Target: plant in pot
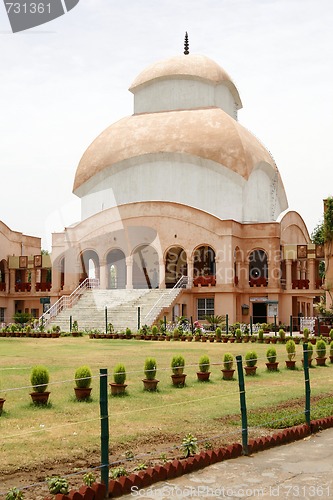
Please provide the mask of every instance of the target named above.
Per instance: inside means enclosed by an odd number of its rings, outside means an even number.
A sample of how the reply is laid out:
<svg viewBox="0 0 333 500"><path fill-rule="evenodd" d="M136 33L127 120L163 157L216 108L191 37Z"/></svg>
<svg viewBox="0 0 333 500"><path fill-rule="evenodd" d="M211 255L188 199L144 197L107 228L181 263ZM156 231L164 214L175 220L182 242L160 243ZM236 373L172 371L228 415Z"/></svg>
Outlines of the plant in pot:
<svg viewBox="0 0 333 500"><path fill-rule="evenodd" d="M50 392L46 391L49 380L49 370L44 366L38 365L33 367L30 375L30 381L34 391L30 393L33 403L40 405L47 404Z"/></svg>
<svg viewBox="0 0 333 500"><path fill-rule="evenodd" d="M286 359L286 365L288 369L295 369L296 360L294 359L296 355L296 345L294 341L295 340L289 339L286 343L286 348L288 359L287 361Z"/></svg>
<svg viewBox="0 0 333 500"><path fill-rule="evenodd" d="M222 332L221 328L219 327L217 327L215 332L216 340L217 342L221 342Z"/></svg>
<svg viewBox="0 0 333 500"><path fill-rule="evenodd" d="M209 368L210 370L210 360L208 356L206 355L202 355L199 360L199 372L197 372L197 377L199 381L208 381L209 379L210 373Z"/></svg>
<svg viewBox="0 0 333 500"><path fill-rule="evenodd" d="M114 382L112 382L109 384L111 388L111 395L116 396L125 394L125 390L127 386L127 384L125 384L126 378L126 370L124 365L120 363L118 363L115 367L113 373L113 378Z"/></svg>
<svg viewBox="0 0 333 500"><path fill-rule="evenodd" d="M306 345L306 351L308 354L308 366L311 367L312 365L313 350L313 346L311 342L309 341L305 341L304 344L305 347ZM302 365L304 365L304 359L302 359Z"/></svg>
<svg viewBox="0 0 333 500"><path fill-rule="evenodd" d="M264 332L263 328L260 328L258 331L258 341L259 343L263 343L264 337Z"/></svg>
<svg viewBox="0 0 333 500"><path fill-rule="evenodd" d="M185 384L186 374L184 374L185 360L183 356L179 355L175 355L172 359L171 364L172 371L173 373L171 376L173 384L174 385L178 387L183 387Z"/></svg>
<svg viewBox="0 0 333 500"><path fill-rule="evenodd" d="M330 363L333 363L333 339L330 343L329 347L329 351Z"/></svg>
<svg viewBox="0 0 333 500"><path fill-rule="evenodd" d="M280 328L278 333L279 337L279 341L280 343L284 343L285 341L285 335L286 337L285 330L282 328Z"/></svg>
<svg viewBox="0 0 333 500"><path fill-rule="evenodd" d="M267 349L266 354L267 359L266 366L269 372L270 371L277 371L278 367L278 362L276 361L277 355L275 347L271 347Z"/></svg>
<svg viewBox="0 0 333 500"><path fill-rule="evenodd" d="M92 374L91 370L88 365L84 365L80 367L75 371L75 381L76 387L74 388L76 399L80 401L89 399L91 393L92 387L91 389Z"/></svg>
<svg viewBox="0 0 333 500"><path fill-rule="evenodd" d="M152 339L154 340L158 340L158 334L159 332L158 327L157 325L153 325L151 329L152 335Z"/></svg>
<svg viewBox="0 0 333 500"><path fill-rule="evenodd" d="M157 359L149 357L151 358L146 358L144 366L144 369L145 379L142 380L144 385L144 390L151 391L156 391L159 380L156 379L156 375L157 365L156 360Z"/></svg>
<svg viewBox="0 0 333 500"><path fill-rule="evenodd" d="M236 341L237 343L241 343L242 341L242 332L240 328L237 328L235 331Z"/></svg>
<svg viewBox="0 0 333 500"><path fill-rule="evenodd" d="M316 364L319 366L325 366L326 360L326 341L321 338L317 340L316 345L316 353L317 355L316 360Z"/></svg>
<svg viewBox="0 0 333 500"><path fill-rule="evenodd" d="M245 368L245 371L246 375L255 375L257 367L257 361L258 357L256 352L254 351L248 351L245 356L245 360L246 364L244 368Z"/></svg>
<svg viewBox="0 0 333 500"><path fill-rule="evenodd" d="M232 380L234 375L235 369L233 369L234 357L231 353L225 353L223 359L223 369L221 370L223 375L223 379L226 380Z"/></svg>

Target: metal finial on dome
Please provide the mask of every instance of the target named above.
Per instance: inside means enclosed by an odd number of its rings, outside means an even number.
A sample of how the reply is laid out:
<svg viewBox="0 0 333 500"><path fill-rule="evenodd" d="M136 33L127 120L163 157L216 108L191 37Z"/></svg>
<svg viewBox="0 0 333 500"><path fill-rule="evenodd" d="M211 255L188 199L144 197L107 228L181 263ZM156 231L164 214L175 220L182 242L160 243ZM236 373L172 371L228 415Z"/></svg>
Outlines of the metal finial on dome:
<svg viewBox="0 0 333 500"><path fill-rule="evenodd" d="M189 54L189 47L188 34L189 33L185 32L184 49L184 54L187 55Z"/></svg>

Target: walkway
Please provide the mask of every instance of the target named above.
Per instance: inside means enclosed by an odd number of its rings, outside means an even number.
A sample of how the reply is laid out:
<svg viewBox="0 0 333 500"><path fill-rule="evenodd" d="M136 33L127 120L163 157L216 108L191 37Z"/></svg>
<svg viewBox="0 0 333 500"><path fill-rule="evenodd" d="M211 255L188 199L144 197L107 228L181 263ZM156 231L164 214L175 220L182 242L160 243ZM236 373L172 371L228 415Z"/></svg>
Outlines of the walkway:
<svg viewBox="0 0 333 500"><path fill-rule="evenodd" d="M333 498L333 429L327 429L317 434L313 434L302 440L260 452L248 457L243 456L238 458L218 463L198 471L167 482L160 482L144 490L134 491L129 495L123 496L121 500L146 499L172 500L188 498L224 500L245 499L295 499L312 500Z"/></svg>

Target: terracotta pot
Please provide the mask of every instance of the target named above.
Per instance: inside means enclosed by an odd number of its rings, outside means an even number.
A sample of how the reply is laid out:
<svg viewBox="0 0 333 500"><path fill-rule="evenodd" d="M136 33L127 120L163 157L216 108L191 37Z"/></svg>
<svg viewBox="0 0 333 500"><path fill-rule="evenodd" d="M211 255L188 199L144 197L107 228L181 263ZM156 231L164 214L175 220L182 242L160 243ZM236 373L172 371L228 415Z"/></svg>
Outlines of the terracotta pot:
<svg viewBox="0 0 333 500"><path fill-rule="evenodd" d="M159 380L155 379L143 379L142 381L144 385L144 390L152 392L157 390L157 385L159 382Z"/></svg>
<svg viewBox="0 0 333 500"><path fill-rule="evenodd" d="M327 357L315 357L317 366L325 366Z"/></svg>
<svg viewBox="0 0 333 500"><path fill-rule="evenodd" d="M80 401L89 399L91 392L92 388L91 387L85 388L75 387L74 389L76 397L76 399Z"/></svg>
<svg viewBox="0 0 333 500"><path fill-rule="evenodd" d="M276 371L278 370L278 366L279 362L266 362L266 366L269 372L270 371Z"/></svg>
<svg viewBox="0 0 333 500"><path fill-rule="evenodd" d="M223 379L226 380L232 380L234 375L235 369L222 369Z"/></svg>
<svg viewBox="0 0 333 500"><path fill-rule="evenodd" d="M210 376L210 373L212 372L197 372L197 377L199 381L208 381Z"/></svg>
<svg viewBox="0 0 333 500"><path fill-rule="evenodd" d="M311 367L312 367L312 358L308 358L308 366ZM302 366L304 366L304 359L300 360L302 361Z"/></svg>
<svg viewBox="0 0 333 500"><path fill-rule="evenodd" d="M2 414L3 408L4 403L6 400L2 398L0 398L0 415Z"/></svg>
<svg viewBox="0 0 333 500"><path fill-rule="evenodd" d="M331 356L330 354L329 358L330 356L330 363L333 363L333 355Z"/></svg>
<svg viewBox="0 0 333 500"><path fill-rule="evenodd" d="M115 396L124 394L127 386L127 384L122 384L110 383L111 391L111 395Z"/></svg>
<svg viewBox="0 0 333 500"><path fill-rule="evenodd" d="M257 366L244 366L245 371L246 375L254 375L256 374Z"/></svg>
<svg viewBox="0 0 333 500"><path fill-rule="evenodd" d="M185 384L185 380L187 375L185 374L172 374L171 376L173 384L174 385L178 387L183 387Z"/></svg>
<svg viewBox="0 0 333 500"><path fill-rule="evenodd" d="M297 360L287 360L285 361L287 369L295 370L293 369L295 369L296 361Z"/></svg>
<svg viewBox="0 0 333 500"><path fill-rule="evenodd" d="M34 404L41 405L45 405L47 404L50 392L46 391L42 392L34 392L30 393L30 395Z"/></svg>

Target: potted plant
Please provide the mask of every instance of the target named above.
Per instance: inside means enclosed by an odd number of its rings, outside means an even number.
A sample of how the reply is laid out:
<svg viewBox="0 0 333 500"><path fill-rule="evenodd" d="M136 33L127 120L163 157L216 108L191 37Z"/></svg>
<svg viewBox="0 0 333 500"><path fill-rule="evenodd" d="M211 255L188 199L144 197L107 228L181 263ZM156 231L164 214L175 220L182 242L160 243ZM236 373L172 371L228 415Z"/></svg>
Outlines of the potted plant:
<svg viewBox="0 0 333 500"><path fill-rule="evenodd" d="M311 342L309 341L307 342L305 342L306 348L306 350L308 354L308 366L311 367L312 365L313 350L313 346ZM304 359L302 359L302 365L304 365Z"/></svg>
<svg viewBox="0 0 333 500"><path fill-rule="evenodd" d="M231 353L226 353L224 354L223 363L223 369L221 370L223 375L223 379L226 380L232 380L234 375L235 370L233 369L234 357Z"/></svg>
<svg viewBox="0 0 333 500"><path fill-rule="evenodd" d="M242 341L242 332L240 328L237 328L235 331L236 341L237 343L241 343Z"/></svg>
<svg viewBox="0 0 333 500"><path fill-rule="evenodd" d="M279 363L276 361L277 355L275 347L271 347L267 349L266 354L267 359L266 366L269 372L270 371L277 371Z"/></svg>
<svg viewBox="0 0 333 500"><path fill-rule="evenodd" d="M210 370L210 360L208 356L206 355L202 355L199 360L199 372L197 372L197 377L199 381L208 381L209 379L210 373L209 368Z"/></svg>
<svg viewBox="0 0 333 500"><path fill-rule="evenodd" d="M49 372L47 368L38 364L37 366L33 367L31 373L30 377L30 381L34 391L30 393L33 402L40 405L47 404L50 392L46 391L49 380Z"/></svg>
<svg viewBox="0 0 333 500"><path fill-rule="evenodd" d="M215 332L216 342L220 342L219 343L221 342L222 332L221 328L219 327L217 327Z"/></svg>
<svg viewBox="0 0 333 500"><path fill-rule="evenodd" d="M244 368L245 368L245 371L246 375L255 375L257 367L257 361L258 357L256 352L254 351L248 351L245 356L245 360L246 364Z"/></svg>
<svg viewBox="0 0 333 500"><path fill-rule="evenodd" d="M80 367L75 371L75 381L76 387L74 388L76 399L80 401L83 400L87 400L90 396L92 388L90 387L92 379L92 373L88 365L84 365Z"/></svg>
<svg viewBox="0 0 333 500"><path fill-rule="evenodd" d="M260 328L258 331L258 341L259 343L263 343L264 337L264 332L263 328Z"/></svg>
<svg viewBox="0 0 333 500"><path fill-rule="evenodd" d="M151 329L152 336L152 340L158 340L158 327L157 325L153 325Z"/></svg>
<svg viewBox="0 0 333 500"><path fill-rule="evenodd" d="M122 395L126 392L125 391L127 384L125 384L126 378L126 370L124 365L120 363L118 363L115 367L113 373L113 377L114 381L109 384L111 388L111 395L115 396Z"/></svg>
<svg viewBox="0 0 333 500"><path fill-rule="evenodd" d="M316 364L319 366L325 366L326 360L326 342L321 338L317 340L316 345L316 351L317 355L316 360Z"/></svg>
<svg viewBox="0 0 333 500"><path fill-rule="evenodd" d="M184 372L185 362L184 357L180 355L177 355L172 358L171 365L172 370L173 374L171 375L172 381L174 386L180 387L184 386L186 377L186 374L182 373Z"/></svg>
<svg viewBox="0 0 333 500"><path fill-rule="evenodd" d="M144 369L145 379L142 380L144 385L144 390L151 391L156 391L159 380L156 379L156 374L157 366L156 359L154 358L146 358L144 366Z"/></svg>
<svg viewBox="0 0 333 500"><path fill-rule="evenodd" d="M196 328L194 333L195 337L195 341L198 341L196 342L200 341L200 338L202 334L202 332L200 328Z"/></svg>
<svg viewBox="0 0 333 500"><path fill-rule="evenodd" d="M5 500L22 500L24 499L24 495L22 491L15 487L13 487L8 491L6 495Z"/></svg>
<svg viewBox="0 0 333 500"><path fill-rule="evenodd" d="M278 333L279 337L279 341L280 343L284 343L285 341L285 335L286 337L285 330L282 328L280 328Z"/></svg>
<svg viewBox="0 0 333 500"><path fill-rule="evenodd" d="M286 359L286 365L288 369L295 369L296 360L294 359L296 355L296 345L294 341L295 340L289 339L286 343L286 348L288 359L287 361Z"/></svg>
<svg viewBox="0 0 333 500"><path fill-rule="evenodd" d="M329 351L330 363L333 363L333 339L330 343L329 347Z"/></svg>

